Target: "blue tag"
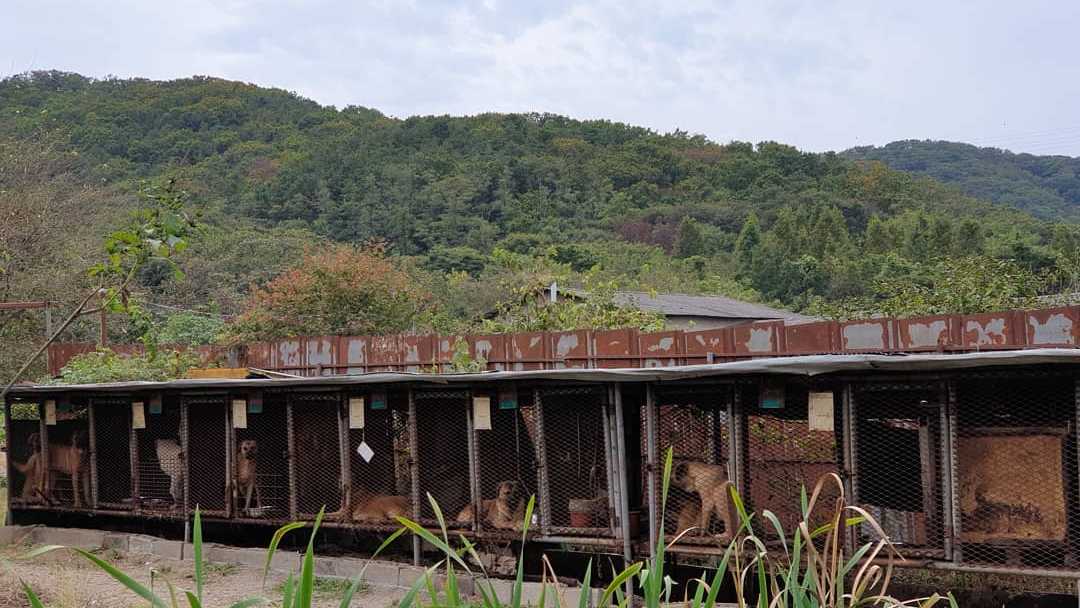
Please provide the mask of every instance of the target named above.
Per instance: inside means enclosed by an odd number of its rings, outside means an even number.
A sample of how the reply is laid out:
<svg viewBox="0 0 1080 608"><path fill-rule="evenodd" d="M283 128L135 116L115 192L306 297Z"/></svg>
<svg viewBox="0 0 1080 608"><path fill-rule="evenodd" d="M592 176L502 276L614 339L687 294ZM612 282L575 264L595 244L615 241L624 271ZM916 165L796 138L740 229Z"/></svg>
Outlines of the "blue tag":
<svg viewBox="0 0 1080 608"><path fill-rule="evenodd" d="M261 401L249 400L247 406L247 412L253 414L261 414L263 411L263 405Z"/></svg>
<svg viewBox="0 0 1080 608"><path fill-rule="evenodd" d="M149 413L153 415L160 415L162 412L162 405L160 401L155 402L154 400L149 403Z"/></svg>
<svg viewBox="0 0 1080 608"><path fill-rule="evenodd" d="M384 392L379 392L377 393L372 393L370 399L371 400L370 404L371 410L386 410L387 397Z"/></svg>

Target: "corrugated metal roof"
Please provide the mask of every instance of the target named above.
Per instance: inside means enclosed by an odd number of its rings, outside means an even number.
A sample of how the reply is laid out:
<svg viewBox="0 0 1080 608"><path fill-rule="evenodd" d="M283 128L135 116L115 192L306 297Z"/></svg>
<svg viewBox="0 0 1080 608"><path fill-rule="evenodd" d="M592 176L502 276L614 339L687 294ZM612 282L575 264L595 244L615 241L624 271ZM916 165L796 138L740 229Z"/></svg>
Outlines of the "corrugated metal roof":
<svg viewBox="0 0 1080 608"><path fill-rule="evenodd" d="M811 322L819 319L793 312L738 300L722 296L704 296L675 293L658 293L654 295L647 292L620 291L615 294L616 303L627 305L635 305L642 310L661 313L667 316L691 316L715 318L725 318L755 320L779 319L795 322Z"/></svg>
<svg viewBox="0 0 1080 608"><path fill-rule="evenodd" d="M378 373L358 375L263 379L188 379L165 382L128 382L82 385L18 385L8 395L19 397L73 392L94 393L119 393L170 389L204 390L208 389L243 390L257 388L332 387L374 384L476 384L514 381L659 382L730 376L770 374L807 377L833 373L886 372L933 372L987 367L1052 364L1080 364L1080 349L1049 348L1014 351L999 351L957 354L874 355L817 355L755 359L725 363L653 368L598 369L565 369L474 373L470 374Z"/></svg>

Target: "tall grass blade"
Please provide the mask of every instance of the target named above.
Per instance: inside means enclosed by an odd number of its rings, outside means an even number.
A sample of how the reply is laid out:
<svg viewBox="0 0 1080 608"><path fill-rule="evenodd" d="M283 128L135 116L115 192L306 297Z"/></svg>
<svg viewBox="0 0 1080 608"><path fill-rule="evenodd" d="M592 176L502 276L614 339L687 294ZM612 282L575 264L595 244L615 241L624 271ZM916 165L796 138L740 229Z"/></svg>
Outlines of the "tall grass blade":
<svg viewBox="0 0 1080 608"><path fill-rule="evenodd" d="M164 601L144 586L136 581L130 576L114 566L90 552L82 549L75 548L71 548L71 550L85 558L118 582L147 601L156 608L168 608Z"/></svg>
<svg viewBox="0 0 1080 608"><path fill-rule="evenodd" d="M275 531L268 546L266 558L263 570L262 583L263 588L265 588L266 581L271 565L272 560L278 548L281 541L285 535L294 530L305 527L307 524L303 522L292 522L282 526Z"/></svg>
<svg viewBox="0 0 1080 608"><path fill-rule="evenodd" d="M616 576L612 580L605 589L598 607L607 607L612 597L616 592L621 593L622 586L627 580L636 576L643 566L643 563L638 562L626 568Z"/></svg>
<svg viewBox="0 0 1080 608"><path fill-rule="evenodd" d="M318 530L324 515L325 507L317 514L303 559L299 584L297 591L295 608L310 608L312 600L314 584L314 544Z"/></svg>
<svg viewBox="0 0 1080 608"><path fill-rule="evenodd" d="M196 588L195 596L200 606L203 598L204 579L203 546L201 522L201 510L197 504L194 515L193 538L194 574Z"/></svg>
<svg viewBox="0 0 1080 608"><path fill-rule="evenodd" d="M284 584L283 591L283 595L282 608L291 608L294 600L294 588L295 582L293 574L290 572Z"/></svg>
<svg viewBox="0 0 1080 608"><path fill-rule="evenodd" d="M29 585L24 581L20 580L20 583L31 607L32 608L45 608L40 599Z"/></svg>
<svg viewBox="0 0 1080 608"><path fill-rule="evenodd" d="M578 600L578 608L589 608L589 600L591 593L592 560L593 559L588 559L586 570L583 578L581 590Z"/></svg>
<svg viewBox="0 0 1080 608"><path fill-rule="evenodd" d="M419 524L402 516L395 517L399 524L415 535L434 546L440 551L445 554L447 558L457 562L464 570L469 570L468 565L444 540L439 538Z"/></svg>
<svg viewBox="0 0 1080 608"><path fill-rule="evenodd" d="M229 608L250 608L261 604L266 603L265 599L257 597L253 597L238 601L230 605Z"/></svg>
<svg viewBox="0 0 1080 608"><path fill-rule="evenodd" d="M412 608L416 603L416 598L421 588L434 572L443 565L444 561L440 561L427 569L422 576L418 577L417 579L398 603L397 608Z"/></svg>
<svg viewBox="0 0 1080 608"><path fill-rule="evenodd" d="M527 539L528 530L535 504L535 495L532 495L527 503L523 520L522 529L522 545L518 560L510 605L510 608L521 608L521 601L523 585L525 543Z"/></svg>

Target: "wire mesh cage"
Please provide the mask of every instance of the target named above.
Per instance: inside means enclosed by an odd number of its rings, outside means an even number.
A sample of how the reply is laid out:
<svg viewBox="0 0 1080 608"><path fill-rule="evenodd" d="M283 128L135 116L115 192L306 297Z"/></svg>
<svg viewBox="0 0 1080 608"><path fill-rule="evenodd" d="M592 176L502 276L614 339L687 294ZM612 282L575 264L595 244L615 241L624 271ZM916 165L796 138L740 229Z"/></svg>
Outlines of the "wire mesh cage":
<svg viewBox="0 0 1080 608"><path fill-rule="evenodd" d="M530 496L538 496L538 457L539 443L537 419L531 391L518 391L513 385L473 394L487 401L474 402L473 419L477 490L477 504L470 504L459 513L457 518L460 523L471 523L486 536L516 536L515 531L521 529L526 504Z"/></svg>
<svg viewBox="0 0 1080 608"><path fill-rule="evenodd" d="M136 493L139 509L161 515L182 515L187 472L187 464L183 449L183 440L181 432L182 404L177 396L155 396L145 401L132 401L131 411L136 441Z"/></svg>
<svg viewBox="0 0 1080 608"><path fill-rule="evenodd" d="M716 535L729 536L737 527L730 499L729 482L733 477L729 465L730 418L729 414L732 398L732 388L729 384L680 388L657 388L654 392L654 450L650 457L644 445L642 453L656 471L655 480L659 484L666 452L671 449L673 456L672 471L663 524L667 539L689 529L679 542L713 544ZM661 489L654 488L652 494L655 498L654 512L660 514ZM641 419L646 420L648 413L644 412ZM648 401L642 407L649 408Z"/></svg>
<svg viewBox="0 0 1080 608"><path fill-rule="evenodd" d="M296 491L295 498L296 508L300 518L312 518L323 508L329 513L338 512L342 507L341 420L340 392L299 392L290 394L289 398L292 409L291 420L294 437L293 453Z"/></svg>
<svg viewBox="0 0 1080 608"><path fill-rule="evenodd" d="M348 433L348 489L346 493L345 508L338 515L360 528L383 531L399 528L395 518L399 516L412 517L411 490L411 447L409 437L409 412L408 395L403 391L392 392L368 391L353 393L347 396L349 428Z"/></svg>
<svg viewBox="0 0 1080 608"><path fill-rule="evenodd" d="M279 521L293 518L294 513L291 509L288 417L285 394L268 393L257 399L231 399L230 416L233 433L230 454L232 474L232 513L236 519L268 520Z"/></svg>
<svg viewBox="0 0 1080 608"><path fill-rule="evenodd" d="M1076 568L1080 527L1077 508L1076 387L1073 378L1062 376L1029 375L1008 377L981 376L960 380L954 386L956 433L954 442L956 502L959 517L958 536L960 560L967 563L1000 565L1014 568L1057 569Z"/></svg>
<svg viewBox="0 0 1080 608"><path fill-rule="evenodd" d="M41 404L34 402L11 402L6 405L9 428L9 434L7 438L8 482L9 499L13 505L40 504L45 502L44 474L41 452Z"/></svg>
<svg viewBox="0 0 1080 608"><path fill-rule="evenodd" d="M438 524L427 494L431 495L437 502L445 517L447 525L454 528L471 528L471 523L458 521L458 515L472 502L469 449L469 409L471 405L470 391L456 390L419 390L414 392L416 440L419 522L430 527Z"/></svg>
<svg viewBox="0 0 1080 608"><path fill-rule="evenodd" d="M539 410L546 484L539 490L543 522L552 533L590 535L612 535L612 502L610 494L611 464L606 456L611 453L611 435L608 423L606 389L599 387L568 387L564 388L541 388L534 395Z"/></svg>
<svg viewBox="0 0 1080 608"><path fill-rule="evenodd" d="M746 458L744 498L758 511L768 509L776 515L786 534L790 535L802 519L801 496L804 488L809 495L819 480L829 473L839 473L838 421L841 408L835 407L835 395L827 388L814 388L794 383L766 385L746 386L739 390ZM812 524L823 522L832 509L832 499L840 494L834 484L825 486L810 520ZM774 531L764 527L760 530L770 537ZM811 416L811 397L815 403L815 415Z"/></svg>
<svg viewBox="0 0 1080 608"><path fill-rule="evenodd" d="M892 542L903 547L907 556L944 556L945 529L942 484L942 440L943 388L937 384L879 384L856 384L852 390L852 409L855 426L854 443L855 501L872 515ZM861 528L865 540L877 539L867 523Z"/></svg>
<svg viewBox="0 0 1080 608"><path fill-rule="evenodd" d="M187 412L187 434L186 453L190 474L187 479L187 489L189 493L188 507L193 510L196 506L209 515L224 516L228 514L228 433L227 398L223 396L193 396L183 399Z"/></svg>
<svg viewBox="0 0 1080 608"><path fill-rule="evenodd" d="M131 423L131 398L118 398L94 397L91 402L94 441L91 455L93 479L94 505L99 508L114 510L124 510L133 508L132 491L133 487L131 443L132 434Z"/></svg>

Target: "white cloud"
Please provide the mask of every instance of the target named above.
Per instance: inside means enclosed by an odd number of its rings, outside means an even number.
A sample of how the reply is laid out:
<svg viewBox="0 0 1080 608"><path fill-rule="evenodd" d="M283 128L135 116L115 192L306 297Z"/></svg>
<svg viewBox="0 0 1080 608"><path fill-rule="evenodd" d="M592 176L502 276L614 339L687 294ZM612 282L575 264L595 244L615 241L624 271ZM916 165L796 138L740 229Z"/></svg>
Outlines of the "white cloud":
<svg viewBox="0 0 1080 608"><path fill-rule="evenodd" d="M602 0L583 3L482 1L472 3L326 0L277 2L195 0L181 3L123 1L43 2L11 0L0 8L0 22L10 24L0 42L0 68L10 74L30 69L64 69L86 74L167 78L205 73L289 89L324 103L366 105L400 117L417 113L477 113L487 111L551 111L583 118L609 118L666 130L678 128L720 139L777 140L816 150L925 137L976 141L1039 152L1080 153L1079 123L1080 45L1074 33L1080 25L1080 3L1040 2L947 3L918 1L889 5L854 1L778 2L733 1L666 3Z"/></svg>

